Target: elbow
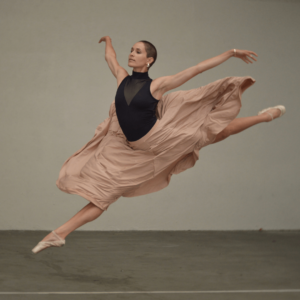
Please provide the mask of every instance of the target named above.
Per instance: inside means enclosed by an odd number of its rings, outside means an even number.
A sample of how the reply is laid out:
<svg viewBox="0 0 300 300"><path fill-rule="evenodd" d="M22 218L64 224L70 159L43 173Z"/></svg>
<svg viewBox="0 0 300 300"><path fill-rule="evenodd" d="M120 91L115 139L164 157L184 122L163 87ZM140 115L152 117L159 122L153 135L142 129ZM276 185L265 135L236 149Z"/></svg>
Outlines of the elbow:
<svg viewBox="0 0 300 300"><path fill-rule="evenodd" d="M194 75L197 75L205 71L202 65L201 67L199 63L198 65L195 66L196 71L195 72L196 74Z"/></svg>

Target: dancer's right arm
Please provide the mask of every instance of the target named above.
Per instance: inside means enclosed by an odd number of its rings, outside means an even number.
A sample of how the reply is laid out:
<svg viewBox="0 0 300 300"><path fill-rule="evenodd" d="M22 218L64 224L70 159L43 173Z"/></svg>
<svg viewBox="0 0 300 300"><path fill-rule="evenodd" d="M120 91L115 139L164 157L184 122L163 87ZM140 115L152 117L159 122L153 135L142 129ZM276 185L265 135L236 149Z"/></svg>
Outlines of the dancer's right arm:
<svg viewBox="0 0 300 300"><path fill-rule="evenodd" d="M105 55L105 59L107 62L110 69L115 77L118 78L118 74L120 70L122 70L121 72L123 73L125 72L122 72L124 70L126 71L125 69L120 66L116 58L116 53L113 47L111 42L111 38L109 36L105 36L101 38L99 42L100 44L103 40L104 41L106 42Z"/></svg>

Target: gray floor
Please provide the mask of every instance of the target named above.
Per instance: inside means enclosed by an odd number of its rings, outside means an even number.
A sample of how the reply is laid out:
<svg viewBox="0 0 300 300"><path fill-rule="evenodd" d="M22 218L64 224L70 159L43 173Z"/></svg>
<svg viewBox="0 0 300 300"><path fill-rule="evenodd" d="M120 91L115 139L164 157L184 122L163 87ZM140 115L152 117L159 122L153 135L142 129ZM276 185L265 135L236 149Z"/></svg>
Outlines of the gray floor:
<svg viewBox="0 0 300 300"><path fill-rule="evenodd" d="M239 300L282 299L287 300L300 299L300 231L131 231L115 232L75 231L67 237L65 246L60 248L49 248L37 254L32 254L31 249L50 231L0 231L1 247L0 254L0 299L110 299L154 299L187 299L192 300L196 299L217 300L222 299ZM25 294L25 292L86 292L86 294ZM20 294L6 294L2 292L20 292ZM126 293L126 291L145 292L150 293ZM102 294L87 294L91 292L107 292ZM116 295L109 292L121 292Z"/></svg>

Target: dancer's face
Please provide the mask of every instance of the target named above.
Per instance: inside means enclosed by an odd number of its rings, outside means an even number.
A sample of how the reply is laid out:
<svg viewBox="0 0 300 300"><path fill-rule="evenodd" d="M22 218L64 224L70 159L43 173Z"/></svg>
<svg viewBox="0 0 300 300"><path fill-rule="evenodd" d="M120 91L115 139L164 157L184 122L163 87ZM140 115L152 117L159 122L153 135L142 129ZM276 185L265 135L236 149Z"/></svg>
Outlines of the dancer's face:
<svg viewBox="0 0 300 300"><path fill-rule="evenodd" d="M154 59L151 57L147 58L147 54L144 45L145 44L141 42L137 42L139 43L134 44L131 49L130 52L128 59L128 66L133 67L135 72L148 72L147 63L151 64L151 63Z"/></svg>

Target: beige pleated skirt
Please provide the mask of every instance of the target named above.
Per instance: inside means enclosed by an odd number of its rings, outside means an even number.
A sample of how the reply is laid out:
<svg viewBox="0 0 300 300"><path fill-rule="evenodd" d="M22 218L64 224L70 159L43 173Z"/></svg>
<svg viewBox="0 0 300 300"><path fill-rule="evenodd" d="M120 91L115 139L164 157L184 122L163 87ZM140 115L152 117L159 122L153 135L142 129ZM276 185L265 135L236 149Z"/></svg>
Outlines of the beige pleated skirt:
<svg viewBox="0 0 300 300"><path fill-rule="evenodd" d="M111 104L109 111L109 117L97 126L94 136L90 141L66 160L61 169L56 184L59 189L67 193L80 195L103 210L107 210L110 205L121 197L133 197L156 192L168 186L173 174L178 174L194 166L199 157L199 150L213 142L217 134L223 130L238 114L240 110L242 93L250 86L255 83L255 79L249 76L240 77L232 76L217 80L204 86L189 90L176 91L163 96L159 102L156 111L157 121L150 131L139 140L132 142L127 140L121 129L117 118L114 100Z"/></svg>

